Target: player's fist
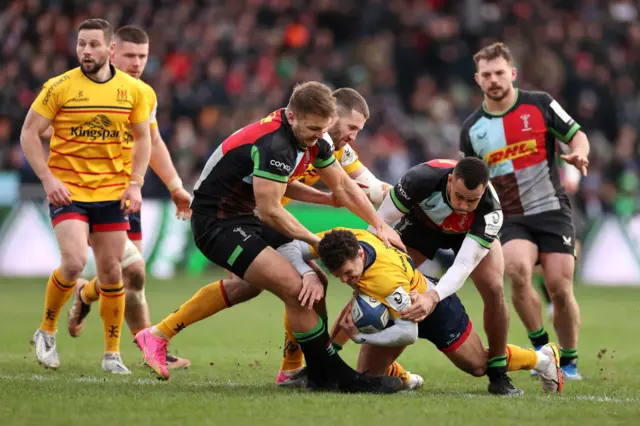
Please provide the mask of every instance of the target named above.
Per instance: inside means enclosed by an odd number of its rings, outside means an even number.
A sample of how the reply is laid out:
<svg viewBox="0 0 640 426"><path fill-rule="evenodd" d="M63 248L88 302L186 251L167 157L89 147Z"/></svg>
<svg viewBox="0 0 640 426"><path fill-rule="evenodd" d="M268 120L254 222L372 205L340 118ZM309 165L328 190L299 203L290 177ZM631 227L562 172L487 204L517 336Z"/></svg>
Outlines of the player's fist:
<svg viewBox="0 0 640 426"><path fill-rule="evenodd" d="M187 220L191 218L192 212L190 205L192 200L191 196L184 188L180 187L171 192L171 197L176 207L176 218L183 220Z"/></svg>
<svg viewBox="0 0 640 426"><path fill-rule="evenodd" d="M576 169L580 170L585 177L587 174L587 168L589 164L588 158L584 156L577 153L570 153L572 154L561 155L561 159L567 163L573 165Z"/></svg>
<svg viewBox="0 0 640 426"><path fill-rule="evenodd" d="M400 318L404 320L411 321L419 323L432 313L439 301L439 297L436 291L430 291L426 293L418 293L414 290L410 291L411 306L405 309L400 312Z"/></svg>
<svg viewBox="0 0 640 426"><path fill-rule="evenodd" d="M53 176L51 176L44 180L43 183L44 189L48 199L55 208L68 205L72 203L71 193L68 189L63 182Z"/></svg>
<svg viewBox="0 0 640 426"><path fill-rule="evenodd" d="M124 210L124 214L127 215L131 213L136 213L140 210L142 203L141 186L135 183L133 180L124 193L121 200L121 209Z"/></svg>
<svg viewBox="0 0 640 426"><path fill-rule="evenodd" d="M353 320L351 312L351 304L355 302L352 301L345 306L344 314L341 319L339 324L344 333L352 340L354 341L359 332Z"/></svg>

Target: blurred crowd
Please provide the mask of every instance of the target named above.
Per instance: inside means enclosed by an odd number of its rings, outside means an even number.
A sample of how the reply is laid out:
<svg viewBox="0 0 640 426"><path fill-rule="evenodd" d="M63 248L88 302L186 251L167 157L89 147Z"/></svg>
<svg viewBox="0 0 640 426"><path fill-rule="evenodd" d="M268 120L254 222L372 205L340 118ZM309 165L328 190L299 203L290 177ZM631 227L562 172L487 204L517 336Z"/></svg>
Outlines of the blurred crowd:
<svg viewBox="0 0 640 426"><path fill-rule="evenodd" d="M76 66L75 45L77 24L89 17L104 17L116 27L133 23L147 30L151 40L150 57L143 79L154 87L159 98L158 125L184 181L194 183L209 154L232 132L284 105L296 81L321 80L333 87L351 86L360 91L368 101L372 116L355 144L363 162L381 178L393 182L412 165L433 158L457 158L460 124L481 102L482 94L475 84L472 56L478 48L497 40L505 41L514 53L519 73L517 87L549 91L584 128L593 146L589 174L581 183L576 206L588 216L598 216L604 211L636 209L638 194L640 111L640 1L611 0L312 0L8 0L0 11L0 170L18 170L24 182L37 182L22 154L18 142L21 125L27 110L45 80ZM164 190L158 180L148 179L147 196L161 196Z"/></svg>

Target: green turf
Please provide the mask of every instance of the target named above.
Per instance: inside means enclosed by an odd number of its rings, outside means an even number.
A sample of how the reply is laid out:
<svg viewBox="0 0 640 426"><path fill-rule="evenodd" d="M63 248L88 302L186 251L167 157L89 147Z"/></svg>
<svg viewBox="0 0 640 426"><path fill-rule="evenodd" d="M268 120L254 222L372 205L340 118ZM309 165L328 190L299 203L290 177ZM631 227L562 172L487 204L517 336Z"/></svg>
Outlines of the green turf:
<svg viewBox="0 0 640 426"><path fill-rule="evenodd" d="M39 323L44 295L45 280L17 280L2 278L0 285L0 425L118 425L200 425L204 424L315 425L359 424L374 425L431 425L612 424L637 424L640 410L640 347L637 343L640 289L606 289L581 286L576 289L582 312L582 330L580 348L580 370L587 380L567 383L563 395L544 395L536 381L523 372L512 373L513 380L527 392L524 397L507 399L490 396L486 393L486 378L472 378L457 370L428 343L420 342L406 351L400 360L407 368L425 377L425 387L420 391L389 396L316 394L278 389L273 384L279 364L283 335L281 302L267 294L186 329L172 343L172 352L192 359L190 370L175 372L169 382L157 382L141 365L139 353L128 337L123 343L123 358L134 374L128 377L110 377L101 372L102 329L97 312L92 312L81 338L73 339L66 334L66 308L63 313L58 343L62 366L58 371L48 371L37 365L28 343ZM158 320L175 309L195 292L204 281L181 277L170 281L149 281L147 294L154 320ZM472 284L467 284L460 294L477 329L482 323L480 300ZM330 287L329 308L333 313L347 299L350 290L333 280ZM511 343L527 345L526 333L512 312ZM356 344L348 344L342 354L353 364L357 353Z"/></svg>

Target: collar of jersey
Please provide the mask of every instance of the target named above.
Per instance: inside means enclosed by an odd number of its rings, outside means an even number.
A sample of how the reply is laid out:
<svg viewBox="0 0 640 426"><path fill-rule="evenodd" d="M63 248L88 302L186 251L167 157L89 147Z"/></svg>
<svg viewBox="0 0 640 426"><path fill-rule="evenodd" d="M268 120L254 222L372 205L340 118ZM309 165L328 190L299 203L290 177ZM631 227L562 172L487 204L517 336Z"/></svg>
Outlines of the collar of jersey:
<svg viewBox="0 0 640 426"><path fill-rule="evenodd" d="M515 87L516 95L516 96L512 104L506 109L503 112L499 113L494 113L490 112L485 109L485 101L482 102L482 108L484 113L490 116L495 117L501 117L505 115L512 110L515 105L516 105L519 98L519 89Z"/></svg>
<svg viewBox="0 0 640 426"><path fill-rule="evenodd" d="M372 266L376 259L376 252L374 248L369 244L363 241L359 241L360 246L362 247L366 255L363 273L364 274L369 267Z"/></svg>
<svg viewBox="0 0 640 426"><path fill-rule="evenodd" d="M110 63L109 62L109 67L111 71L111 77L107 80L103 82L99 82L94 80L87 75L81 65L80 67L81 71L85 77L86 77L92 82L98 84L103 84L107 83L113 79L115 77L116 73L116 68Z"/></svg>

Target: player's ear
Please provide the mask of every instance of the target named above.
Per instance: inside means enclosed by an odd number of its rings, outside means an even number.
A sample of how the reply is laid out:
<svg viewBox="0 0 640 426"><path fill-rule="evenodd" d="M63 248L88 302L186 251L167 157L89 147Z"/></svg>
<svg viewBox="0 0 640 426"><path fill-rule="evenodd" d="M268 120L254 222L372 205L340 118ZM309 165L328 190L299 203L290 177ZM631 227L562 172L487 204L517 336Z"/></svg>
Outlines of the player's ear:
<svg viewBox="0 0 640 426"><path fill-rule="evenodd" d="M516 80L518 72L516 68L514 67L512 67L512 77L511 81L514 82Z"/></svg>
<svg viewBox="0 0 640 426"><path fill-rule="evenodd" d="M480 77L478 73L476 73L478 72L474 73L474 78L477 84L480 86Z"/></svg>
<svg viewBox="0 0 640 426"><path fill-rule="evenodd" d="M286 110L285 114L287 119L289 123L289 124L293 124L295 118L295 114L291 111L290 110Z"/></svg>

